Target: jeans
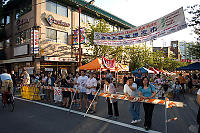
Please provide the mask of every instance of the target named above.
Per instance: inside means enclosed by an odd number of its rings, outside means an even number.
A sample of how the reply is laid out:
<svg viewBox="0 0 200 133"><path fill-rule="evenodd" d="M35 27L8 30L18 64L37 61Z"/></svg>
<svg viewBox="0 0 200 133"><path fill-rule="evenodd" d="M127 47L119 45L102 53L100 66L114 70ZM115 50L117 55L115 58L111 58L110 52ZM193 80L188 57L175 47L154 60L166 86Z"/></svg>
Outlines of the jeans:
<svg viewBox="0 0 200 133"><path fill-rule="evenodd" d="M142 103L136 102L130 102L129 107L129 112L131 113L133 121L134 120L138 120L139 118L140 108L140 104Z"/></svg>

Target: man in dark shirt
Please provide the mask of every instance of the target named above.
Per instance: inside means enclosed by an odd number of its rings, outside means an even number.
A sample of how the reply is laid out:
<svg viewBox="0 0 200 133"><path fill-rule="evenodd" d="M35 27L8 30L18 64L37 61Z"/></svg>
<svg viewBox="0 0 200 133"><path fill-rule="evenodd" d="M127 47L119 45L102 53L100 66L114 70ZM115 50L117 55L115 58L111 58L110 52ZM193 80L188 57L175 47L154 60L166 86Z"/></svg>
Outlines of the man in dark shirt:
<svg viewBox="0 0 200 133"><path fill-rule="evenodd" d="M11 71L11 76L13 83L13 96L16 92L17 84L17 79L15 73L14 75L14 70Z"/></svg>

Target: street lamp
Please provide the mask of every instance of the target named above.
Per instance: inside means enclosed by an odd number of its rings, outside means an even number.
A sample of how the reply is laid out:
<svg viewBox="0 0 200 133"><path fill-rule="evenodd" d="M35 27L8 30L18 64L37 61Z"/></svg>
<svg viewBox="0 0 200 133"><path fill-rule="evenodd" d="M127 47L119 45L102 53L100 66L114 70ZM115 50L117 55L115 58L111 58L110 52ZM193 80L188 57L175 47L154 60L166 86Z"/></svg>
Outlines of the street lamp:
<svg viewBox="0 0 200 133"><path fill-rule="evenodd" d="M90 2L86 4L82 7L79 7L79 68L81 65L81 37L80 26L81 24L80 25L81 21L80 19L81 11L84 7L88 5L93 4L93 2L96 0L91 0Z"/></svg>

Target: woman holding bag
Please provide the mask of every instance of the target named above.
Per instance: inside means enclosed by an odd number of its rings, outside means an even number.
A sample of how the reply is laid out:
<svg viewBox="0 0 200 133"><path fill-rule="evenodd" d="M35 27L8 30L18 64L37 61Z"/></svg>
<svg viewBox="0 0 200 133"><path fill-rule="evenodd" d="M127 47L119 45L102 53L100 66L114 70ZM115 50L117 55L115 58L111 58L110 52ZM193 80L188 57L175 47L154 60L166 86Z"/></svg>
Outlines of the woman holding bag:
<svg viewBox="0 0 200 133"><path fill-rule="evenodd" d="M149 79L147 77L143 77L142 80L142 85L143 86L139 87L139 96L144 99L150 99L154 97L155 97L156 93L156 90L154 86L149 83ZM147 131L148 130L151 128L152 120L152 116L154 108L154 104L148 103L143 103L144 110L145 114L145 118L144 127Z"/></svg>

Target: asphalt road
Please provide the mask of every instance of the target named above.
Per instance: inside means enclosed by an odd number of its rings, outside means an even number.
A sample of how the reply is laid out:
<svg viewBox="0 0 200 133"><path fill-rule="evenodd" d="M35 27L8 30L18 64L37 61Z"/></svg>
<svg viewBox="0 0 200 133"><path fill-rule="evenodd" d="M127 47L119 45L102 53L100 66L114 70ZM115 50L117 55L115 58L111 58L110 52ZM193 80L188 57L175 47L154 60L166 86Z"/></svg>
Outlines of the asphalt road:
<svg viewBox="0 0 200 133"><path fill-rule="evenodd" d="M15 105L16 106L14 112L10 112L7 110L3 110L0 105L0 133L123 133L121 132L128 133L142 133L146 131L143 128L144 117L144 113L142 103L141 105L141 109L140 111L142 122L134 125L130 125L131 117L128 111L128 102L119 100L119 108L120 116L118 120L111 119L112 121L105 119L107 115L107 105L104 98L101 97L98 102L97 109L97 113L93 115L89 115L85 117L82 116L85 114L79 111L77 106L73 106L73 112L69 113L67 109L59 107L56 105L40 104L29 101L19 100L21 99L15 99L16 102ZM195 101L195 95L185 95L185 99L180 99L187 105L183 108L174 108L168 109L168 118L177 117L179 118L175 121L168 122L168 133L193 133L197 132L196 117L198 107ZM152 131L148 131L151 132L156 131L161 132L165 132L164 106L160 105L156 105L154 109L152 124Z"/></svg>

